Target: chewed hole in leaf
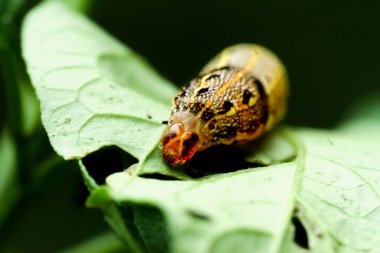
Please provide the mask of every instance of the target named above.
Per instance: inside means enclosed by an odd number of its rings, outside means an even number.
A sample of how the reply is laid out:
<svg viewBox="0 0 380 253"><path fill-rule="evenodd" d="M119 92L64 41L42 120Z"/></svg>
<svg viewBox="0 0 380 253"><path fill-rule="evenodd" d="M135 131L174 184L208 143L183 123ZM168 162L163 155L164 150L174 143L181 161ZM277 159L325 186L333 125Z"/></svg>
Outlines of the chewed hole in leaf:
<svg viewBox="0 0 380 253"><path fill-rule="evenodd" d="M136 158L116 146L107 146L109 147L104 147L99 150L92 153L82 159L83 163L87 169L88 172L95 181L99 184L104 184L107 176L116 172L120 172L134 164L138 162Z"/></svg>
<svg viewBox="0 0 380 253"><path fill-rule="evenodd" d="M307 232L305 228L300 220L297 216L293 216L292 219L292 223L295 229L294 240L295 243L299 246L306 249L309 249L309 245Z"/></svg>
<svg viewBox="0 0 380 253"><path fill-rule="evenodd" d="M167 180L179 180L178 178L166 175L164 175L159 173L155 173L153 174L145 174L141 175L141 177L150 179Z"/></svg>
<svg viewBox="0 0 380 253"><path fill-rule="evenodd" d="M195 210L187 210L187 213L192 217L198 220L207 221L205 222L210 222L211 220L211 218L205 214L199 212Z"/></svg>
<svg viewBox="0 0 380 253"><path fill-rule="evenodd" d="M244 158L245 153L231 146L216 146L208 149L204 151L197 153L184 169L188 175L194 178L198 178L204 176L221 173L226 173L254 167L260 167L261 165L257 163L251 162L247 162Z"/></svg>

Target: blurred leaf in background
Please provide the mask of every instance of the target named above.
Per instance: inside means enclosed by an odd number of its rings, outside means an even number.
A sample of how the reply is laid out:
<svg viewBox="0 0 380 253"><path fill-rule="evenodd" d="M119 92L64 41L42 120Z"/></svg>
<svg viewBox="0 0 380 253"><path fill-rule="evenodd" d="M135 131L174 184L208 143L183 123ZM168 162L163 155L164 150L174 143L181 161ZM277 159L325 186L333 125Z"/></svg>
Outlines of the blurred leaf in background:
<svg viewBox="0 0 380 253"><path fill-rule="evenodd" d="M0 141L0 198L1 202L0 211L0 252L51 252L70 248L74 253L76 249L86 249L89 253L95 249L104 252L115 252L122 247L103 222L99 213L85 209L83 205L86 193L76 164L66 163L53 152L45 132L40 123L40 114L38 102L25 70L24 64L21 58L20 43L20 32L21 22L26 12L39 1L5 0L0 2L0 126L1 130ZM81 8L89 7L90 1L73 1ZM98 242L111 242L99 248Z"/></svg>
<svg viewBox="0 0 380 253"><path fill-rule="evenodd" d="M17 180L17 166L15 145L8 132L5 129L1 136L0 141L0 161L2 162L2 166L0 172L0 197L2 204L0 207L0 224L2 224L7 216L8 216L12 206L14 206L14 202L17 198L18 193L19 195L19 183Z"/></svg>

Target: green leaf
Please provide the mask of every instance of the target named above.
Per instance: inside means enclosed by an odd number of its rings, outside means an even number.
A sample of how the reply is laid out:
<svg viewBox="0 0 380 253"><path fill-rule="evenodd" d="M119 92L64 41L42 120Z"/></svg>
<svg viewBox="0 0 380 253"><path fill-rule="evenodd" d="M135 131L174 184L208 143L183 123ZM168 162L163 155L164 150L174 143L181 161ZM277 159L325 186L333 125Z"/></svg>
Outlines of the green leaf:
<svg viewBox="0 0 380 253"><path fill-rule="evenodd" d="M0 209L0 226L4 220L7 216L9 212L12 208L19 195L20 191L17 179L17 171L16 148L14 142L7 130L3 130L0 137L0 159L1 163L0 170L0 198L1 202Z"/></svg>
<svg viewBox="0 0 380 253"><path fill-rule="evenodd" d="M86 205L102 209L107 220L131 252L171 252L176 253L197 252L202 253L289 252L377 252L380 245L380 169L378 165L379 145L378 116L377 103L363 109L352 119L335 130L324 130L293 128L278 129L260 140L242 148L247 160L267 166L193 179L179 171L167 167L163 162L159 147L160 138L164 127L160 121L167 119L171 98L175 93L175 89L152 70L144 60L83 17L58 2L47 2L40 5L27 16L23 26L23 53L41 104L43 122L55 151L67 159L80 158L104 146L117 145L140 161L125 171L109 175L104 186L97 184L85 166L80 163L84 179L91 193ZM160 180L140 176L157 173L185 180ZM300 233L307 237L306 248L300 246L297 237ZM293 216L301 222L305 232L292 222Z"/></svg>
<svg viewBox="0 0 380 253"><path fill-rule="evenodd" d="M318 237L330 237L333 242L333 252L377 252L380 245L380 175L379 160L380 148L377 141L355 137L335 131L323 131L304 129L298 131L298 135L306 145L307 153L301 188L298 198L301 211L306 212L309 219L305 221L314 223L313 235L317 233Z"/></svg>
<svg viewBox="0 0 380 253"><path fill-rule="evenodd" d="M142 162L157 144L165 127L160 123L168 118L170 99L177 90L160 77L138 56L128 48L122 45L86 19L59 2L46 2L30 12L25 19L22 31L22 45L24 58L41 104L42 121L47 131L52 145L56 151L66 159L80 158L104 146L111 145L117 145L134 156Z"/></svg>
<svg viewBox="0 0 380 253"><path fill-rule="evenodd" d="M60 253L94 253L92 252L101 253L108 253L125 252L125 249L118 239L117 239L115 235L111 233L105 233L94 237L84 242L82 242L63 251L60 251Z"/></svg>
<svg viewBox="0 0 380 253"><path fill-rule="evenodd" d="M297 164L293 162L274 166L269 170L265 168L259 169L252 169L212 176L200 180L180 181L148 179L130 175L125 172L115 173L107 179L107 188L102 188L103 193L106 189L110 195L109 201L115 201L121 214L130 213L129 219L124 219L125 227L130 227L129 222L133 222L134 228L129 231L139 231L134 234L133 241L142 241L143 248L147 248L149 252L228 252L232 248L237 252L247 252L247 249L256 249L260 252L278 252L293 208L293 200L297 170ZM90 199L104 199L105 194L95 190ZM168 244L168 248L164 248L160 251L155 251L158 242ZM93 197L99 194L103 197ZM157 231L152 233L152 228ZM158 215L147 215L156 213Z"/></svg>

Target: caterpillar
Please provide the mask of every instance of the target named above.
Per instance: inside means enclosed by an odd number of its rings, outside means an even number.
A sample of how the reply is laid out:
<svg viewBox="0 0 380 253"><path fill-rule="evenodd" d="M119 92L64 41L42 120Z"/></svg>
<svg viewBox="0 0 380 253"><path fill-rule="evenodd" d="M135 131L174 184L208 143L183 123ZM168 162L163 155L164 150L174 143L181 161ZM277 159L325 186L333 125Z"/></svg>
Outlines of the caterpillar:
<svg viewBox="0 0 380 253"><path fill-rule="evenodd" d="M198 151L202 151L214 145L228 145L234 143L244 143L255 139L271 129L283 118L286 112L288 96L288 81L286 69L276 55L269 50L261 46L253 44L238 44L225 49L210 61L201 71L198 76L191 80L174 98L172 104L171 114L161 141L163 159L171 165L178 165L183 164L190 160Z"/></svg>

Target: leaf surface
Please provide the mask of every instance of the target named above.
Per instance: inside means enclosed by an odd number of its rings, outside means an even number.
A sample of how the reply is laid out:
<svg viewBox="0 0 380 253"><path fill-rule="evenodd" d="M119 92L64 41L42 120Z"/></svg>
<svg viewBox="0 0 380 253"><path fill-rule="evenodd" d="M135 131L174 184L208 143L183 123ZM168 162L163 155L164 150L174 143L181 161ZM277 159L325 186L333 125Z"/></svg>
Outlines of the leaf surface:
<svg viewBox="0 0 380 253"><path fill-rule="evenodd" d="M251 169L207 177L200 180L176 181L171 180L167 181L130 176L125 172L115 173L107 179L107 190L110 195L110 199L102 199L105 204L112 199L118 204L121 213L128 212L121 207L125 205L132 208L134 223L140 235L149 232L152 228L152 224L164 223L165 225L149 236L150 240L143 243L150 252L154 252L154 245L158 242L165 243L161 237L162 233L166 233L166 241L170 246L170 252L229 252L233 248L238 252L246 252L250 249L255 249L259 252L278 252L280 247L287 223L292 211L297 169L296 163L287 163L275 166L270 169ZM103 195L104 188L98 191L94 191L93 196L89 200L89 205L94 204L98 194ZM159 215L151 217L144 212L146 208L154 208ZM143 220L137 219L140 215L145 218Z"/></svg>
<svg viewBox="0 0 380 253"><path fill-rule="evenodd" d="M157 144L164 127L161 122L168 118L171 97L175 94L176 89L154 72L139 56L80 15L74 12L60 2L45 3L30 12L23 25L22 40L23 55L39 99L41 103L42 119L52 145L56 151L66 159L80 158L104 146L117 145L137 158L142 161Z"/></svg>

